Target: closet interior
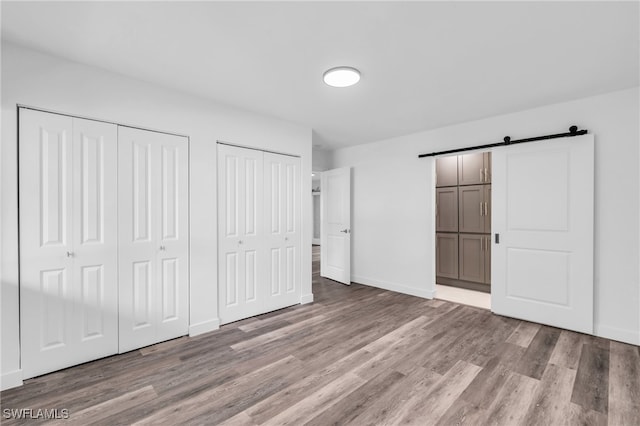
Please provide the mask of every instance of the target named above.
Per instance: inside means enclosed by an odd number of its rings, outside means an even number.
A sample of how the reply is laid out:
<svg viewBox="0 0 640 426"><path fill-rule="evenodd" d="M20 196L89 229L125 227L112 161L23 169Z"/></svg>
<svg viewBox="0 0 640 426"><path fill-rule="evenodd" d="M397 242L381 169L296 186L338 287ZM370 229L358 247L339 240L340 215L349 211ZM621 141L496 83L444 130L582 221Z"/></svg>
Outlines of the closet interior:
<svg viewBox="0 0 640 426"><path fill-rule="evenodd" d="M491 271L491 152L482 152L453 156L436 158L436 283L490 293Z"/></svg>

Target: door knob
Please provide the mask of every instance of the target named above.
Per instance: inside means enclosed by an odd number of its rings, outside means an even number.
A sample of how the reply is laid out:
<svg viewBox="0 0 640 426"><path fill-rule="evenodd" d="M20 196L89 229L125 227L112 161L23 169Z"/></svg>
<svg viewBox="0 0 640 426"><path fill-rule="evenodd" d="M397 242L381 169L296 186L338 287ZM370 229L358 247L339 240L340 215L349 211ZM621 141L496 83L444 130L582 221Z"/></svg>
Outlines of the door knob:
<svg viewBox="0 0 640 426"><path fill-rule="evenodd" d="M350 230L349 229L345 229L340 231L342 233L350 233Z"/></svg>
<svg viewBox="0 0 640 426"><path fill-rule="evenodd" d="M67 251L66 254L66 256L70 258L74 256L74 253L71 251Z"/></svg>
<svg viewBox="0 0 640 426"><path fill-rule="evenodd" d="M240 240L239 239L238 244L243 244L243 242L244 241Z"/></svg>
<svg viewBox="0 0 640 426"><path fill-rule="evenodd" d="M159 248L161 251L165 251L166 249L166 247L161 245Z"/></svg>
<svg viewBox="0 0 640 426"><path fill-rule="evenodd" d="M284 240L287 241L288 241L288 237L285 237Z"/></svg>

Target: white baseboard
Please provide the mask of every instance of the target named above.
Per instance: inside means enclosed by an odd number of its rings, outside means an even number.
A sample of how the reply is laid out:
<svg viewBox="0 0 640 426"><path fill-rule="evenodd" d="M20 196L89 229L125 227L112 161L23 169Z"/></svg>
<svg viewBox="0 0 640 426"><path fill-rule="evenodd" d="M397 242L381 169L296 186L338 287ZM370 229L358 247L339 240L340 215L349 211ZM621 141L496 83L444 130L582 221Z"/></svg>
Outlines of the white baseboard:
<svg viewBox="0 0 640 426"><path fill-rule="evenodd" d="M313 293L309 293L311 294L306 294L301 296L300 299L300 304L305 304L312 303L314 299L314 297Z"/></svg>
<svg viewBox="0 0 640 426"><path fill-rule="evenodd" d="M435 298L435 290L430 290L412 287L396 283L386 282L356 275L352 275L351 281L355 283L367 285L387 290L401 293L424 298L431 299Z"/></svg>
<svg viewBox="0 0 640 426"><path fill-rule="evenodd" d="M17 370L2 374L0 378L0 390L4 391L5 390L23 385L22 374L22 370L21 369Z"/></svg>
<svg viewBox="0 0 640 426"><path fill-rule="evenodd" d="M594 329L594 333L596 336L631 344L636 345L640 345L640 332L635 331L627 329L623 329L604 325L595 325Z"/></svg>
<svg viewBox="0 0 640 426"><path fill-rule="evenodd" d="M214 318L216 319L209 320L191 325L189 327L189 336L193 337L202 334L216 330L220 328L220 322L219 318Z"/></svg>

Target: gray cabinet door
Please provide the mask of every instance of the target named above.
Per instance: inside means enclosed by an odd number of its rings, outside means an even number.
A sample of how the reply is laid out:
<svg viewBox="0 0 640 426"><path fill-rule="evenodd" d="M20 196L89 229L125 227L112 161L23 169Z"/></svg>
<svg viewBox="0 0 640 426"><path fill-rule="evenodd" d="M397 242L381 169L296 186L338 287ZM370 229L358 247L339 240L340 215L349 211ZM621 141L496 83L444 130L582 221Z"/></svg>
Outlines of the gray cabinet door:
<svg viewBox="0 0 640 426"><path fill-rule="evenodd" d="M471 186L458 187L459 201L459 232L472 233L483 233L485 228L484 209L484 185L475 185Z"/></svg>
<svg viewBox="0 0 640 426"><path fill-rule="evenodd" d="M472 154L467 154L458 156L458 185L474 185L483 183L484 173L484 153L474 153Z"/></svg>
<svg viewBox="0 0 640 426"><path fill-rule="evenodd" d="M484 256L485 272L484 276L485 278L484 282L487 284L491 284L491 235L484 235L485 241L484 250Z"/></svg>
<svg viewBox="0 0 640 426"><path fill-rule="evenodd" d="M445 187L436 189L436 232L458 232L458 187Z"/></svg>
<svg viewBox="0 0 640 426"><path fill-rule="evenodd" d="M458 279L458 234L436 233L436 276L444 277L454 279Z"/></svg>
<svg viewBox="0 0 640 426"><path fill-rule="evenodd" d="M484 165L484 183L491 183L492 169L492 167L491 152L486 152L483 157Z"/></svg>
<svg viewBox="0 0 640 426"><path fill-rule="evenodd" d="M462 280L481 283L485 283L485 253L484 248L486 235L473 234L459 234L459 279Z"/></svg>
<svg viewBox="0 0 640 426"><path fill-rule="evenodd" d="M483 196L484 200L484 231L486 233L491 233L491 185L484 185L484 192Z"/></svg>
<svg viewBox="0 0 640 426"><path fill-rule="evenodd" d="M448 157L442 157L436 159L436 187L449 186L458 186L458 163L457 156L450 156Z"/></svg>

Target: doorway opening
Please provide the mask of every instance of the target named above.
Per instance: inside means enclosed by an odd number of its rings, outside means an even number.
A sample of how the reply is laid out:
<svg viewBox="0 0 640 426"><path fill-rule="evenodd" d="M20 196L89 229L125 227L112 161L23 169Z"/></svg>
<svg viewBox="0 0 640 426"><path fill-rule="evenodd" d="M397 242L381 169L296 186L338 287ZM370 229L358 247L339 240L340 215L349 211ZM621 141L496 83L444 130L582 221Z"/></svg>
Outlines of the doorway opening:
<svg viewBox="0 0 640 426"><path fill-rule="evenodd" d="M436 247L436 298L489 309L491 306L491 152L476 152L468 154L455 155L437 158L435 187L436 203L435 237Z"/></svg>

